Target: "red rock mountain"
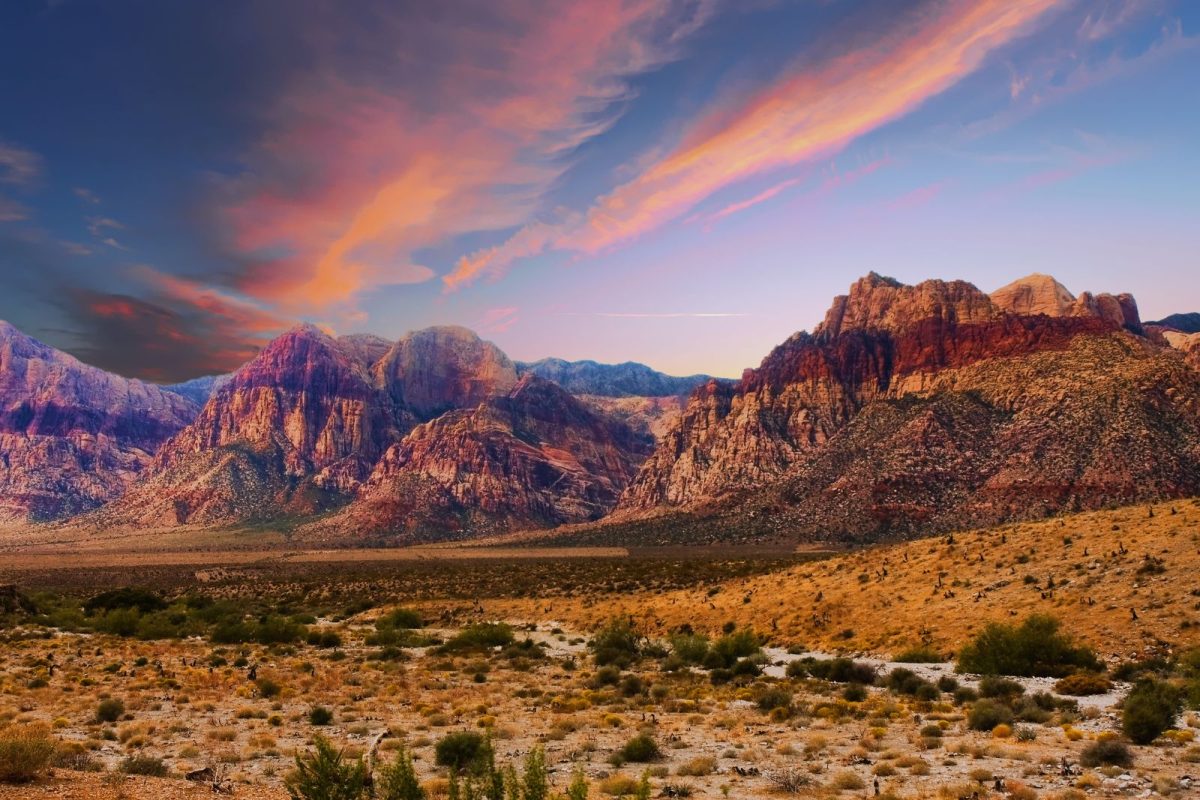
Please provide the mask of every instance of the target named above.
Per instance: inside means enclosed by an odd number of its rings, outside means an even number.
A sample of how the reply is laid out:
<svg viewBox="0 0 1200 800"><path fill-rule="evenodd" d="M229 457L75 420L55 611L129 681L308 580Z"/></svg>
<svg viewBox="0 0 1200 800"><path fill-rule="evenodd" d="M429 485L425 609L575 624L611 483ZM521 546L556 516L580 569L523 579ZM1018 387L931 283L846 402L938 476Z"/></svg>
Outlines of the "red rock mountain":
<svg viewBox="0 0 1200 800"><path fill-rule="evenodd" d="M300 533L321 538L385 538L390 541L474 535L598 519L610 510L652 446L651 438L638 436L624 423L596 413L556 385L528 373L505 394L493 394L474 407L451 411L420 425L387 450L357 499L336 517Z"/></svg>
<svg viewBox="0 0 1200 800"><path fill-rule="evenodd" d="M989 296L964 281L928 281L912 287L872 273L838 298L814 333L796 333L733 387L711 384L695 392L679 423L664 437L623 498L615 519L631 520L664 513L722 517L726 530L744 523L754 537L868 539L1040 515L1056 511L1200 492L1200 376L1179 353L1142 335L1135 302L1128 295L1073 296L1048 276L1031 276Z"/></svg>
<svg viewBox="0 0 1200 800"><path fill-rule="evenodd" d="M410 333L393 344L369 336L333 338L312 326L301 326L276 339L218 389L193 423L162 447L148 475L121 498L85 520L96 525L218 525L304 517L336 508L362 494L373 515L350 513L337 517L336 536L349 538L395 530L436 535L436 530L502 528L517 522L539 525L593 519L612 508L650 444L613 419L602 419L553 384L531 379L518 382L515 365L497 348L464 328L440 327Z"/></svg>
<svg viewBox="0 0 1200 800"><path fill-rule="evenodd" d="M193 402L153 385L122 378L84 364L25 335L6 322L0 321L0 521L52 520L89 510L121 494L149 463L158 447L192 420L199 409Z"/></svg>

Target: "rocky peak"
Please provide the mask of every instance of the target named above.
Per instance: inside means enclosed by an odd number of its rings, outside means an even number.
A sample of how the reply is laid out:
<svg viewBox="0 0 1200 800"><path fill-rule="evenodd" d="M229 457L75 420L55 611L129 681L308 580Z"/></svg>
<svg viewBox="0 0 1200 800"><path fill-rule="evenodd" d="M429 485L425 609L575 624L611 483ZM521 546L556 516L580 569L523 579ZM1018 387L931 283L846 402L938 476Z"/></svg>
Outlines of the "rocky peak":
<svg viewBox="0 0 1200 800"><path fill-rule="evenodd" d="M196 417L197 404L157 386L124 378L87 365L22 333L9 323L0 321L0 519L52 519L88 510L120 494L149 463L156 448Z"/></svg>
<svg viewBox="0 0 1200 800"><path fill-rule="evenodd" d="M1043 314L1054 317L1068 316L1077 298L1052 276L1038 273L1033 273L992 292L989 298L1001 309L1013 313L1025 315Z"/></svg>
<svg viewBox="0 0 1200 800"><path fill-rule="evenodd" d="M884 277L873 272L852 284L849 294L836 297L824 320L814 331L814 336L828 340L851 331L884 331L898 334L919 322L934 318L950 323L980 322L996 316L997 310L986 294L966 281L928 280L914 286L908 286L892 278Z"/></svg>
<svg viewBox="0 0 1200 800"><path fill-rule="evenodd" d="M373 367L376 385L385 387L396 404L425 420L449 409L474 406L491 396L508 393L518 381L515 364L493 343L480 339L473 331L457 326L437 326L405 334Z"/></svg>

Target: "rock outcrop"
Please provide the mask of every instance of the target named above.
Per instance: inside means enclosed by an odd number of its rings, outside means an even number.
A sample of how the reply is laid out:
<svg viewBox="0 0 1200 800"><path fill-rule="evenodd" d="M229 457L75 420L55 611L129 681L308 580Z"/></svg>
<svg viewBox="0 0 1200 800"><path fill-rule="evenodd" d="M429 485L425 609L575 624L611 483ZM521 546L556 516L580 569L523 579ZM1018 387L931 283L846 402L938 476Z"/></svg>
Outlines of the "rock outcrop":
<svg viewBox="0 0 1200 800"><path fill-rule="evenodd" d="M1132 297L1084 294L1077 299L1051 279L1035 275L989 296L965 282L928 281L912 287L872 273L839 297L815 332L795 334L732 387L711 383L694 393L677 426L663 437L621 501L617 519L679 511L758 516L755 525L801 538L867 539L1152 498L1200 492L1200 375L1176 354L1137 334L1141 329Z"/></svg>
<svg viewBox="0 0 1200 800"><path fill-rule="evenodd" d="M192 421L199 407L186 398L136 380L128 380L83 364L74 358L26 336L10 324L0 321L0 521L39 521L54 520L92 509L121 494L150 463L160 445Z"/></svg>
<svg viewBox="0 0 1200 800"><path fill-rule="evenodd" d="M413 429L383 455L357 500L337 516L300 532L300 536L397 542L465 536L599 519L612 508L653 444L651 438L637 435L628 426L597 414L555 384L526 374L508 393L492 396L473 408L450 411Z"/></svg>

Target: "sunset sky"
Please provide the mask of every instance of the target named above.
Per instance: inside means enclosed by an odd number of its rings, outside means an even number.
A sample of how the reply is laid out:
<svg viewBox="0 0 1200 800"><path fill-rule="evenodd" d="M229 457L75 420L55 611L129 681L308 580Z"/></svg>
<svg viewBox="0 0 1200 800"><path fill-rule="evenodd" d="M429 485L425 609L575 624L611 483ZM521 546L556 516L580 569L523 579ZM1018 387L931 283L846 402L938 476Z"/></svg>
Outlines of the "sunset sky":
<svg viewBox="0 0 1200 800"><path fill-rule="evenodd" d="M1053 273L1073 291L1134 292L1146 320L1200 307L1200 3L1147 0L874 0L487 1L185 0L7 0L0 16L0 318L91 363L133 376L166 382L235 369L272 336L300 321L391 338L434 323L470 326L520 360L548 356L641 361L668 372L737 376L790 334L818 323L832 297L872 270L912 283L930 277L967 279L988 291L1030 272Z"/></svg>

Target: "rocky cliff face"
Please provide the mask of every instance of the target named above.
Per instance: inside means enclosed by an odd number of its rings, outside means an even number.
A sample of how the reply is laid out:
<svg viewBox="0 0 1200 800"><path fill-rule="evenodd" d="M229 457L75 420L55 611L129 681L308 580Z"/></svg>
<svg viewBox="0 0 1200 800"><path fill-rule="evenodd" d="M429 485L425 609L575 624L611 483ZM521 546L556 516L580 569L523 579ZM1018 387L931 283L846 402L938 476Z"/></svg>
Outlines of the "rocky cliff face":
<svg viewBox="0 0 1200 800"><path fill-rule="evenodd" d="M652 445L651 439L637 435L623 423L596 414L556 385L527 374L507 393L490 397L474 408L451 411L417 427L386 451L355 502L333 519L311 526L299 535L319 538L384 540L391 542L474 535L598 519L612 508Z"/></svg>
<svg viewBox="0 0 1200 800"><path fill-rule="evenodd" d="M618 516L720 507L752 498L775 498L761 510L799 536L871 537L975 520L994 521L1020 515L1200 491L1200 432L1197 428L1198 376L1178 355L1134 333L1141 329L1132 297L1084 294L1077 299L1051 279L1035 275L989 296L963 282L928 281L913 287L873 274L857 282L847 296L837 298L821 325L782 344L733 388L712 384L696 391L676 428L666 434L623 498Z"/></svg>
<svg viewBox="0 0 1200 800"><path fill-rule="evenodd" d="M194 419L199 407L187 399L139 381L128 380L83 364L73 358L26 336L9 324L0 320L0 521L51 520L89 510L121 494L149 463L160 445Z"/></svg>
<svg viewBox="0 0 1200 800"><path fill-rule="evenodd" d="M319 527L325 536L341 539L399 531L401 535L505 529L515 524L542 525L593 518L612 508L653 441L619 422L596 413L558 387L530 375L518 380L515 365L494 345L461 328L434 328L407 334L394 344L367 336L333 338L309 325L281 335L216 391L195 420L161 449L149 474L124 497L84 520L94 524L214 525L297 518L333 509L361 497L346 513Z"/></svg>

